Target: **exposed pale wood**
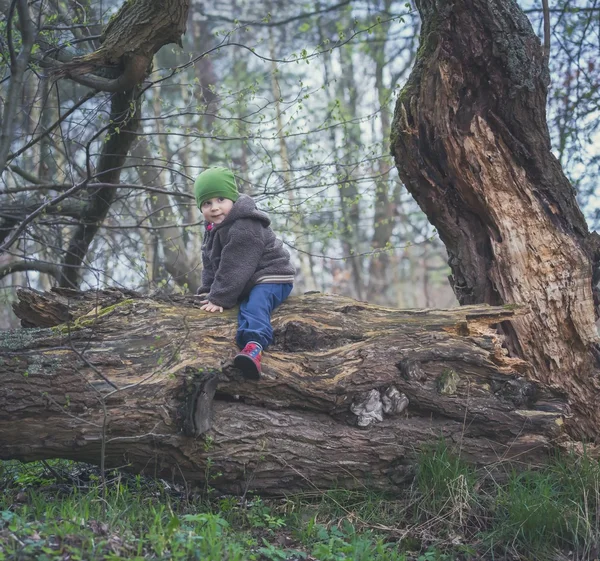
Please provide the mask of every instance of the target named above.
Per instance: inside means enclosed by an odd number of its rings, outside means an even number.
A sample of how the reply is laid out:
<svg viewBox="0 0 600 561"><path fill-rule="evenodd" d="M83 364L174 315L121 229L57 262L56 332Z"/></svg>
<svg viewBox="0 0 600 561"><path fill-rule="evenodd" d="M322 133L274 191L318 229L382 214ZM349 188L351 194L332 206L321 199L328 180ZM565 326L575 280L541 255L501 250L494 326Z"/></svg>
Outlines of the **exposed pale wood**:
<svg viewBox="0 0 600 561"><path fill-rule="evenodd" d="M268 493L282 493L304 488L333 486L392 488L412 477L416 453L422 443L444 436L476 464L492 464L507 458L542 462L548 450L564 439L562 420L569 410L560 396L525 380L521 374L527 364L507 357L493 325L527 312L514 307L469 306L448 310L398 310L369 305L339 296L313 294L289 299L273 317L277 343L265 354L263 379L257 383L243 380L230 363L234 355L235 310L216 315L200 311L191 296L143 298L114 290L88 294L65 290L43 294L23 290L16 311L31 326L38 320L44 326L71 315L71 324L4 332L0 344L0 411L1 457L29 460L60 456L98 463L106 407L106 463L152 474L206 483L230 493L253 489ZM202 435L205 417L197 412L210 400L211 388L203 383L218 378L211 429ZM381 406L395 391L399 413L382 413ZM366 429L356 425L380 414ZM364 411L368 397L376 413Z"/></svg>
<svg viewBox="0 0 600 561"><path fill-rule="evenodd" d="M391 142L400 176L436 229L448 250L455 292L461 304L489 303L495 305L517 302L530 304L532 313L502 324L511 353L528 361L532 367L526 376L546 386L564 389L576 413L570 426L571 434L595 439L600 425L599 409L596 404L600 387L597 381L598 334L594 322L593 269L599 261L598 236L589 232L572 188L550 148L545 109L549 76L540 43L524 13L513 0L468 0L435 2L424 0L418 3L423 22L420 47L416 65L397 102Z"/></svg>

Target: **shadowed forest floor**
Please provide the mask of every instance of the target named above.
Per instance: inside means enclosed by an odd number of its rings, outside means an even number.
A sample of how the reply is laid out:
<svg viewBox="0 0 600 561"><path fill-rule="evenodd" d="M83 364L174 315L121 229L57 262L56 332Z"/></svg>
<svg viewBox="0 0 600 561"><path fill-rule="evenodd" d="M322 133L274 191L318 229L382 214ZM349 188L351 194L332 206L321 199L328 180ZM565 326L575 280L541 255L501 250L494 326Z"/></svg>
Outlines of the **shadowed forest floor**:
<svg viewBox="0 0 600 561"><path fill-rule="evenodd" d="M268 498L221 495L215 488L191 489L162 480L153 480L116 471L106 472L104 482L98 467L59 460L24 464L17 462L0 462L0 560L145 560L196 559L206 561L280 560L359 561L413 561L499 559L595 559L598 551L600 499L600 468L597 461L584 457L560 456L544 468L516 472L511 466L499 466L494 475L468 467L442 441L421 453L417 476L403 496L386 496L366 491L322 490L285 497Z"/></svg>

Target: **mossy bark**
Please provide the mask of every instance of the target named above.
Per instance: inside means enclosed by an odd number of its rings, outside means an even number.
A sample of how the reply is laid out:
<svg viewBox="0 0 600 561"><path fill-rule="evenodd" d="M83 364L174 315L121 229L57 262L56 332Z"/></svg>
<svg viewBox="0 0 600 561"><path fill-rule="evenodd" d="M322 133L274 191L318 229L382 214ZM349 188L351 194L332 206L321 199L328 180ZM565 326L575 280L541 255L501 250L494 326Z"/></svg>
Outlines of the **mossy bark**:
<svg viewBox="0 0 600 561"><path fill-rule="evenodd" d="M264 355L264 375L258 383L244 380L232 366L237 313L209 314L198 309L190 295L155 300L117 291L82 293L62 289L44 294L23 290L16 310L30 328L3 333L0 342L0 436L0 457L27 460L62 457L98 463L104 439L107 466L125 466L134 471L208 485L224 491L239 493L249 489L274 494L309 488L338 486L392 489L411 479L419 446L442 436L467 458L478 464L496 464L499 459L517 458L521 462L541 462L563 437L563 419L570 412L561 394L527 381L521 373L528 367L522 360L508 358L494 326L525 311L476 305L448 310L399 310L374 306L337 296L315 294L289 299L274 315L275 343Z"/></svg>

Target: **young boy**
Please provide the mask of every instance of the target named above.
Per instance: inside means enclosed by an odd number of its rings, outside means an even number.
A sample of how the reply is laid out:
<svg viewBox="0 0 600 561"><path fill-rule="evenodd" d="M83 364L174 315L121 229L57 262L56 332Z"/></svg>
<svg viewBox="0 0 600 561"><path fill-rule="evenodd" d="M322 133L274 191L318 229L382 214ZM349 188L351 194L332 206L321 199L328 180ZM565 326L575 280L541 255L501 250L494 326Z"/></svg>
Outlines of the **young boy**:
<svg viewBox="0 0 600 561"><path fill-rule="evenodd" d="M273 340L273 332L270 321L271 312L288 297L292 289L295 271L290 261L290 255L270 227L270 220L265 212L258 211L252 197L239 193L233 173L228 168L214 167L206 170L199 175L194 184L194 192L197 204L206 222L206 230L202 245L202 285L196 293L203 296L201 309L210 312L222 312L224 308L230 308L240 302L236 342L241 350L234 359L234 364L246 378L259 380L261 371L261 354Z"/></svg>

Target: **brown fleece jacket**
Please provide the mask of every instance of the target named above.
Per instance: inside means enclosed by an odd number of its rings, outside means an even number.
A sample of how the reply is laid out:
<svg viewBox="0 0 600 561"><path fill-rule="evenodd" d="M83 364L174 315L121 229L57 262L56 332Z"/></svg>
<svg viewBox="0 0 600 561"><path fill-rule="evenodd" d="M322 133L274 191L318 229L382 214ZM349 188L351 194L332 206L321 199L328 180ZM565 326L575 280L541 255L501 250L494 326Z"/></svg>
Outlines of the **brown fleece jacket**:
<svg viewBox="0 0 600 561"><path fill-rule="evenodd" d="M282 241L276 237L270 226L270 220L267 214L257 209L254 201L250 196L241 194L222 223L212 225L212 229L207 228L202 245L203 270L202 275L202 286L196 293L208 293L208 300L215 305L230 308L249 294L253 286L260 283L293 283L295 270L291 263L288 251L283 248Z"/></svg>

